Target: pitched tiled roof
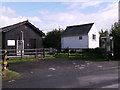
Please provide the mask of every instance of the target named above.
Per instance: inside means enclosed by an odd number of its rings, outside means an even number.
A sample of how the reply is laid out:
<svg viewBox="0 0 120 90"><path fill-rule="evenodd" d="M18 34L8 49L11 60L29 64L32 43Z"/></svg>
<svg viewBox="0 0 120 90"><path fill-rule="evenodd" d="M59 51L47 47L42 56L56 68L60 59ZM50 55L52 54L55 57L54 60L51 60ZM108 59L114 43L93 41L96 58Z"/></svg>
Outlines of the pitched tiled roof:
<svg viewBox="0 0 120 90"><path fill-rule="evenodd" d="M62 35L63 37L66 36L71 36L84 35L88 34L88 33L92 27L94 23L90 23L88 24L78 25L72 26L68 26L65 31Z"/></svg>
<svg viewBox="0 0 120 90"><path fill-rule="evenodd" d="M13 25L12 25L1 28L0 27L0 31L5 32L9 32L7 31L14 30L16 28L22 26L20 25L28 24L29 25L36 30L41 34L44 35L44 33L37 28L27 20Z"/></svg>

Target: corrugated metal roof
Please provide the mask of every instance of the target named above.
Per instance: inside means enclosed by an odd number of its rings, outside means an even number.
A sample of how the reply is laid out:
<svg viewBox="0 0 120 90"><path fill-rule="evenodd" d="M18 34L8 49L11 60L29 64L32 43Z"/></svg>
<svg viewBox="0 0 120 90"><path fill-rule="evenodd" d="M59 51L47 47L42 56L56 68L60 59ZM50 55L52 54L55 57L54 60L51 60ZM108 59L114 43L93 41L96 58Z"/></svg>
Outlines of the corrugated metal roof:
<svg viewBox="0 0 120 90"><path fill-rule="evenodd" d="M66 36L71 36L84 35L88 34L88 33L92 27L94 23L90 23L88 24L76 25L72 26L68 26L65 31L62 35L63 37Z"/></svg>

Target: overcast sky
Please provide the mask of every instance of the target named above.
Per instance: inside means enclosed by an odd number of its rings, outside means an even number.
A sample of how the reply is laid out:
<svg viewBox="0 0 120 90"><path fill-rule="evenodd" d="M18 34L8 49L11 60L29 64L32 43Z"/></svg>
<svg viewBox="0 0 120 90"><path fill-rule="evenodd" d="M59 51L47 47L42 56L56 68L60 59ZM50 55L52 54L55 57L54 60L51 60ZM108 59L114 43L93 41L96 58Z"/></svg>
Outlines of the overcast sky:
<svg viewBox="0 0 120 90"><path fill-rule="evenodd" d="M69 2L70 1L65 2L65 0L61 0L61 2L42 2L38 1L34 2L30 2L30 0L25 2L4 2L4 0L2 1L0 8L0 13L1 11L0 18L1 22L0 23L0 27L6 26L20 22L21 22L28 19L29 21L45 33L59 27L60 25L60 27L65 29L67 27L65 26L75 25L79 25L81 24L94 22L95 23L98 30L103 29L110 29L112 24L117 21L118 21L118 1L106 1L106 2L102 0L85 0L74 2L75 1Z"/></svg>

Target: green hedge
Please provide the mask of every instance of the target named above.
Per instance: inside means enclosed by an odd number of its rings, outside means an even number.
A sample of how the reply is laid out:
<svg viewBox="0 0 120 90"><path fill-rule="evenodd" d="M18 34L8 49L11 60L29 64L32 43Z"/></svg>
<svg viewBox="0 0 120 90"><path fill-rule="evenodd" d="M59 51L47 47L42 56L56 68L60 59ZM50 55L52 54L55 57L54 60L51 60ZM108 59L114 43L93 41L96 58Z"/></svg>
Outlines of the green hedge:
<svg viewBox="0 0 120 90"><path fill-rule="evenodd" d="M93 54L100 57L105 57L106 53L105 49L101 48L89 49L90 48L86 49L83 49L83 53L91 55L93 55Z"/></svg>

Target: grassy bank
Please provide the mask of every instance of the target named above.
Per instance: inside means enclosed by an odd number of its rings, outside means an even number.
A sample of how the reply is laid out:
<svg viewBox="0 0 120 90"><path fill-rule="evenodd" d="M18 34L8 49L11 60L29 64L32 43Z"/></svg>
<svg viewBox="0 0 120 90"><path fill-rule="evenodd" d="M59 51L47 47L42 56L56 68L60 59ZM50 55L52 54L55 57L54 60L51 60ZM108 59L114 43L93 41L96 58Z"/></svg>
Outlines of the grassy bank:
<svg viewBox="0 0 120 90"><path fill-rule="evenodd" d="M20 78L20 74L14 71L8 70L6 70L2 72L2 77L3 81L6 81L18 78L19 76Z"/></svg>

